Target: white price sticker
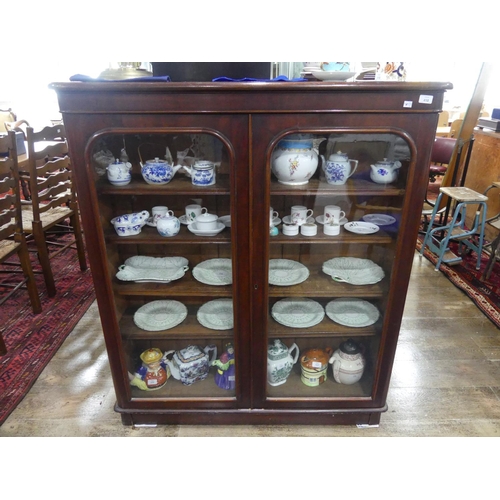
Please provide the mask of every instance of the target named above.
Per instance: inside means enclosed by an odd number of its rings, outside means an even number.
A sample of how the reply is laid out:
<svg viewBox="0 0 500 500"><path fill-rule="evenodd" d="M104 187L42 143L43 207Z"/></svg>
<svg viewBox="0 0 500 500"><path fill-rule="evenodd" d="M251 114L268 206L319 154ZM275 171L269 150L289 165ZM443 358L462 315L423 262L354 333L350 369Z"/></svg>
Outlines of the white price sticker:
<svg viewBox="0 0 500 500"><path fill-rule="evenodd" d="M432 104L433 100L433 96L429 95L420 95L419 98L419 103L428 104Z"/></svg>
<svg viewBox="0 0 500 500"><path fill-rule="evenodd" d="M311 364L313 368L322 368L322 364L321 362L313 361Z"/></svg>
<svg viewBox="0 0 500 500"><path fill-rule="evenodd" d="M411 108L413 104L413 102L411 101L404 101L403 106L405 108Z"/></svg>

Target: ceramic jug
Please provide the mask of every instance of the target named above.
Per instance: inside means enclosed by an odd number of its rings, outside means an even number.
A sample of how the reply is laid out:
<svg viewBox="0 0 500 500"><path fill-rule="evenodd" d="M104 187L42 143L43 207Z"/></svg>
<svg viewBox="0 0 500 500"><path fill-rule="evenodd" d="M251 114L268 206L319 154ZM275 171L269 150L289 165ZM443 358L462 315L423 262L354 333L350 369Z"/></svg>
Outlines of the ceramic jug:
<svg viewBox="0 0 500 500"><path fill-rule="evenodd" d="M304 352L300 358L301 366L301 380L306 386L314 387L319 385L326 381L327 377L328 362L333 353L333 349L329 347L324 349L318 348L311 348Z"/></svg>
<svg viewBox="0 0 500 500"><path fill-rule="evenodd" d="M143 352L140 356L142 362L142 366L133 375L129 373L130 384L142 390L154 390L159 389L165 385L170 375L170 371L165 365L162 359L163 355L160 349L156 348L150 348Z"/></svg>
<svg viewBox="0 0 500 500"><path fill-rule="evenodd" d="M173 350L165 352L163 359L165 363L169 368L172 376L176 379L181 381L185 385L191 385L197 381L203 380L207 378L211 364L214 362L217 356L217 347L214 345L208 345L202 350L197 346L191 345L178 351ZM173 354L172 359L167 358L169 354ZM212 351L212 357L209 358L210 351Z"/></svg>
<svg viewBox="0 0 500 500"><path fill-rule="evenodd" d="M216 367L215 380L216 385L222 389L229 390L235 389L235 372L234 359L235 355L233 345L230 343L226 345L226 350L221 354L220 358L212 362L212 365Z"/></svg>
<svg viewBox="0 0 500 500"><path fill-rule="evenodd" d="M179 233L180 229L180 222L178 218L172 215L167 215L158 218L156 222L157 232L162 236L167 237L171 237L175 236Z"/></svg>
<svg viewBox="0 0 500 500"><path fill-rule="evenodd" d="M212 162L204 160L197 160L192 167L186 166L182 167L191 178L193 185L198 186L209 186L214 185L216 181L216 177L215 164Z"/></svg>
<svg viewBox="0 0 500 500"><path fill-rule="evenodd" d="M110 164L106 167L107 175L109 182L114 185L120 186L129 184L131 180L131 176L130 172L132 167L131 163L127 162L123 162L115 158L115 162Z"/></svg>
<svg viewBox="0 0 500 500"><path fill-rule="evenodd" d="M402 165L400 161L388 161L385 157L383 160L371 165L370 176L371 180L376 183L385 184L394 182L397 178L398 170Z"/></svg>
<svg viewBox="0 0 500 500"><path fill-rule="evenodd" d="M348 340L340 344L339 348L334 352L329 361L332 366L334 380L341 384L351 385L359 381L363 374L365 366L365 359L362 353L362 347L352 339L348 339Z"/></svg>
<svg viewBox="0 0 500 500"><path fill-rule="evenodd" d="M272 171L277 178L279 183L287 185L302 185L307 184L316 171L318 164L318 155L313 148L313 141L312 136L302 134L290 135L279 141L271 156L271 165Z"/></svg>
<svg viewBox="0 0 500 500"><path fill-rule="evenodd" d="M335 154L331 154L327 162L321 155L323 169L327 183L334 185L341 185L345 184L348 178L353 175L357 168L358 164L358 160L349 159L347 154L343 154L340 150Z"/></svg>
<svg viewBox="0 0 500 500"><path fill-rule="evenodd" d="M144 179L148 184L157 185L161 185L166 184L171 181L175 174L181 167L181 165L173 166L166 160L156 158L154 159L148 160L144 163L140 162L141 168L141 173Z"/></svg>
<svg viewBox="0 0 500 500"><path fill-rule="evenodd" d="M285 383L294 365L297 361L299 356L299 348L294 342L289 349L281 340L277 339L268 346L267 367L267 381L272 386L277 386ZM291 355L294 350L295 352L294 356Z"/></svg>

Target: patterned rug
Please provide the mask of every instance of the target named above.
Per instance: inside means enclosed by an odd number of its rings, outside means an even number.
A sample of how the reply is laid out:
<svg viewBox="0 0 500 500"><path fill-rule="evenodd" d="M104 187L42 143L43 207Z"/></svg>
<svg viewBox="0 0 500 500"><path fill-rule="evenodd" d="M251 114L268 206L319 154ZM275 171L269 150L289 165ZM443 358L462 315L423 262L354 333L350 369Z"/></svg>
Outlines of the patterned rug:
<svg viewBox="0 0 500 500"><path fill-rule="evenodd" d="M20 289L0 307L0 330L7 346L8 351L6 355L0 357L0 426L4 422L28 392L40 374L72 330L93 302L95 295L90 270L80 271L75 249L69 248L51 260L58 294L53 298L47 297L42 275L37 273L36 278L42 305L42 313L33 315L26 289ZM40 270L36 253L29 252L35 272ZM12 275L0 274L0 281L12 280ZM6 289L0 288L0 295ZM34 248L33 244L29 243L30 249ZM0 266L1 270L7 266Z"/></svg>
<svg viewBox="0 0 500 500"><path fill-rule="evenodd" d="M500 265L498 261L495 264L489 280L481 281L480 278L488 262L489 256L483 252L481 259L480 269L476 270L477 255L474 251L462 257L462 262L450 266L446 264L441 264L440 271L458 288L468 295L472 302L500 329ZM429 261L435 265L438 259L427 247L424 251L424 255ZM451 243L450 246L452 252L458 255L458 243ZM423 240L423 236L419 236L416 247L420 253Z"/></svg>

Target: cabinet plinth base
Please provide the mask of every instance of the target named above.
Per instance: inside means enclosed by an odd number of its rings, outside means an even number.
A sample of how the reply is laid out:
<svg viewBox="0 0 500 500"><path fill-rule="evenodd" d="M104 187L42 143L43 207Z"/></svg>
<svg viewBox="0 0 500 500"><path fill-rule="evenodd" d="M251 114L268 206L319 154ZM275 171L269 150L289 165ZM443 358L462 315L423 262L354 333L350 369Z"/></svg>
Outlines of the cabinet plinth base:
<svg viewBox="0 0 500 500"><path fill-rule="evenodd" d="M379 425L381 414L387 410L387 405L380 408L329 410L306 409L300 410L243 409L225 410L148 410L124 409L115 404L115 411L121 414L122 422L125 425L257 425Z"/></svg>

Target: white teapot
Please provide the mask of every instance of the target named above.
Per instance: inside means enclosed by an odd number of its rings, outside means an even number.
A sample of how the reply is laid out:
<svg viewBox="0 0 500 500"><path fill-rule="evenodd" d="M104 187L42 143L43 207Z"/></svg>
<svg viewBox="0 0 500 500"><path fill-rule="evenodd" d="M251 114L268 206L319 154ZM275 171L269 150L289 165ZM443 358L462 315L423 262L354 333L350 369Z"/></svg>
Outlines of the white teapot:
<svg viewBox="0 0 500 500"><path fill-rule="evenodd" d="M348 178L353 175L357 168L358 164L358 160L349 159L347 154L343 154L340 150L335 154L331 154L327 162L322 155L322 167L325 174L325 177L328 184L337 185L341 185L345 184ZM355 167L351 168L351 163Z"/></svg>
<svg viewBox="0 0 500 500"><path fill-rule="evenodd" d="M362 347L352 339L348 339L348 340L340 344L339 348L334 352L329 361L332 366L334 380L341 384L351 385L359 381L363 374L365 366L365 359L362 353Z"/></svg>
<svg viewBox="0 0 500 500"><path fill-rule="evenodd" d="M110 163L106 168L107 174L108 179L111 184L119 186L129 184L131 180L131 173L130 173L132 166L130 162L123 162L117 159L115 159L114 163Z"/></svg>
<svg viewBox="0 0 500 500"><path fill-rule="evenodd" d="M294 365L297 361L299 356L299 348L294 342L289 349L281 340L277 339L268 346L267 367L267 381L272 386L277 386L285 383ZM295 350L295 354L293 358L291 353Z"/></svg>
<svg viewBox="0 0 500 500"><path fill-rule="evenodd" d="M217 347L214 345L208 345L203 350L196 346L192 345L178 351L173 350L165 352L163 359L165 365L169 367L172 377L180 381L185 385L190 385L197 381L206 379L209 373L209 369L211 365L215 360L217 356ZM168 355L173 353L172 359L168 359ZM209 360L209 352L212 351L212 356Z"/></svg>
<svg viewBox="0 0 500 500"><path fill-rule="evenodd" d="M373 182L381 184L386 184L394 182L397 178L398 174L398 170L402 165L400 161L396 161L392 162L385 158L381 161L378 161L375 165L371 165L370 177Z"/></svg>

